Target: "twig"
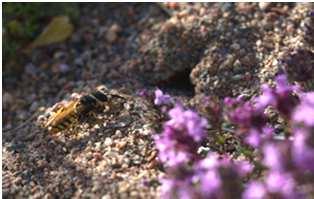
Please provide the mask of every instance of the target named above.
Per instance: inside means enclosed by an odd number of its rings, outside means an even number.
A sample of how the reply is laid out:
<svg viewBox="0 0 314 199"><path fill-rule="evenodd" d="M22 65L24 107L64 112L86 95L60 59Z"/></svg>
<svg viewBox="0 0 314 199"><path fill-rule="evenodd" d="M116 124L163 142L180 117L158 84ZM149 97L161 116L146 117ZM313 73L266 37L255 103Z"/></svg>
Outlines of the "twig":
<svg viewBox="0 0 314 199"><path fill-rule="evenodd" d="M231 133L235 133L236 132L232 129L224 127L222 127L221 130ZM219 131L219 129L210 129L207 131L214 132Z"/></svg>

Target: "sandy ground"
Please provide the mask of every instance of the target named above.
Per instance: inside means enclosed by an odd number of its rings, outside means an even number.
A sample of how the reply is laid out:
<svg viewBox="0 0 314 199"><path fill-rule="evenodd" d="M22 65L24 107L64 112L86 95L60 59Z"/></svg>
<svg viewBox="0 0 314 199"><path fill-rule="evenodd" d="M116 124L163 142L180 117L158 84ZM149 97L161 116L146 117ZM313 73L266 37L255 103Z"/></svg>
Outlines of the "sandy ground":
<svg viewBox="0 0 314 199"><path fill-rule="evenodd" d="M137 95L137 91L144 89L151 93L157 86L187 103L199 95L214 95L219 97L242 95L250 97L256 95L261 83L271 83L275 75L282 71L287 71L290 79L304 86L309 90L313 90L314 73L313 68L314 53L313 38L313 4L229 3L176 4L166 5L145 3L111 4L80 4L81 15L75 30L69 41L34 50L24 63L24 73L13 75L3 74L3 127L12 131L3 131L3 168L3 195L7 198L21 197L48 198L158 198L159 178L164 174L156 158L157 153L152 142L152 135L159 131L164 116L153 104L151 99L146 99ZM83 94L91 91L100 85L105 85L111 90L124 96L124 100L116 104L113 112L100 113L98 122L88 120L77 124L75 129L52 134L40 126L40 122L56 103L70 99L73 93Z"/></svg>

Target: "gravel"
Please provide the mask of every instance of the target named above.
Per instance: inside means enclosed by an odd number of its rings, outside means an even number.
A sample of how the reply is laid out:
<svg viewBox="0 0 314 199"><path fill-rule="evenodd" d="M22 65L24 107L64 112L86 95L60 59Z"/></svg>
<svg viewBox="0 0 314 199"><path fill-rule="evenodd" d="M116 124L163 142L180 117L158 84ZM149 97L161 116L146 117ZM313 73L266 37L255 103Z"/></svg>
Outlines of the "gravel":
<svg viewBox="0 0 314 199"><path fill-rule="evenodd" d="M9 76L4 70L3 79L3 152L3 196L7 198L71 198L158 198L160 185L158 180L163 174L151 136L159 131L164 117L151 101L137 96L137 91L145 89L151 92L158 86L185 103L197 108L200 103L198 96L212 95L220 99L227 96L245 95L249 97L256 95L261 83L271 83L275 75L282 71L287 71L290 80L303 85L308 90L313 90L313 53L313 3L176 3L170 4L148 3L101 3L93 4L80 4L81 16L77 22L75 31L68 41L33 50L28 60L24 64L24 73ZM125 96L124 102L117 101L112 111L99 114L99 120L88 119L76 125L75 130L51 134L41 126L55 105L65 103L71 99L95 89L98 85L105 85L113 92ZM225 146L216 145L210 139L205 149L232 150L232 144ZM208 113L200 111L206 117L211 119ZM231 142L238 142L234 138L230 137Z"/></svg>

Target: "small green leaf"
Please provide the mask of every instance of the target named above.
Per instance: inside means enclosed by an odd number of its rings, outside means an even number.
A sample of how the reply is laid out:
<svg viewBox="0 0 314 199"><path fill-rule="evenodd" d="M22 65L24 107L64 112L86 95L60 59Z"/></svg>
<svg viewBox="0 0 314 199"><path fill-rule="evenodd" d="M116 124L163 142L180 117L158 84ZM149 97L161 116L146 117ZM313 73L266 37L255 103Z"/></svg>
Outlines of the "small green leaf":
<svg viewBox="0 0 314 199"><path fill-rule="evenodd" d="M64 41L71 36L72 33L74 28L70 21L70 19L66 16L57 16L52 19L52 20L44 30L35 40L30 46L27 50L31 50L34 48L40 47L48 45L55 43L63 42Z"/></svg>

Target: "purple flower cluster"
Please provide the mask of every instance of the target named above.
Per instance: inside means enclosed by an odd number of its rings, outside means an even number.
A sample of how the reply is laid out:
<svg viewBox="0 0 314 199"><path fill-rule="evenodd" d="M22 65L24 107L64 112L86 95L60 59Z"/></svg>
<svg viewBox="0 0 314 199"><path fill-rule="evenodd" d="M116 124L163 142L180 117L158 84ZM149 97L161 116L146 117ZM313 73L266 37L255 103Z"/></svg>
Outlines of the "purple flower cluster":
<svg viewBox="0 0 314 199"><path fill-rule="evenodd" d="M194 170L195 175L193 176L195 181L198 186L194 187L197 189L200 196L202 196L198 198L240 198L242 191L242 178L246 176L253 170L253 166L247 161L233 161L229 156L225 156L221 157L214 153L209 153L206 158L200 161L195 163Z"/></svg>
<svg viewBox="0 0 314 199"><path fill-rule="evenodd" d="M236 134L245 142L255 149L254 157L255 167L261 174L260 178L254 178L245 183L243 179L253 172L253 162L234 160L227 156L209 152L205 158L197 153L201 144L205 142L207 121L191 110L185 110L181 105L177 105L168 112L170 118L164 125L163 132L155 138L156 146L159 151L159 159L165 166L166 176L162 181L162 195L167 198L241 198L248 199L271 198L304 198L308 193L300 189L300 185L307 183L314 186L314 92L302 93L298 87L289 84L285 76L281 75L276 78L276 87L271 87L267 85L262 85L262 95L247 102L240 97L233 99L228 97L224 101L224 118L236 125ZM269 106L276 111L285 119L288 126L285 138L277 139L273 129L265 112Z"/></svg>
<svg viewBox="0 0 314 199"><path fill-rule="evenodd" d="M219 98L215 98L211 96L202 95L198 96L201 97L201 100L199 100L198 109L208 120L212 128L218 129L221 128L221 125L223 121L223 109L222 104Z"/></svg>
<svg viewBox="0 0 314 199"><path fill-rule="evenodd" d="M258 147L261 143L262 140L269 138L273 131L271 127L267 125L267 119L263 109L255 107L253 103L249 101L245 102L243 99L238 97L237 99L227 98L224 100L226 109L226 115L229 120L233 123L237 125L237 129L236 133L240 136L245 135L244 141L254 147Z"/></svg>
<svg viewBox="0 0 314 199"><path fill-rule="evenodd" d="M205 158L194 161L189 164L183 164L172 167L166 167L167 177L161 180L162 184L161 190L163 198L188 198L186 199L195 198L201 199L214 198L240 198L242 193L242 184L241 179L251 172L253 168L249 162L245 161L234 161L227 157L221 157L215 153L209 153Z"/></svg>
<svg viewBox="0 0 314 199"><path fill-rule="evenodd" d="M170 198L216 198L230 192L223 190L228 189L239 196L238 188L241 189L240 177L242 177L252 170L252 166L249 162L243 161L239 161L235 162L227 157L219 157L217 154L211 153L205 158L201 158L197 151L206 136L205 128L208 126L207 121L196 113L190 110L184 110L181 105L176 105L173 109L169 110L169 120L165 122L162 134L155 137L156 146L159 151L159 158L166 168L167 177L162 180L162 191L163 197ZM232 175L233 179L229 179ZM228 171L226 176L226 171Z"/></svg>
<svg viewBox="0 0 314 199"><path fill-rule="evenodd" d="M253 199L274 198L278 198L293 199L302 198L302 195L301 195L296 192L294 192L295 188L295 182L293 178L289 173L285 173L273 171L270 171L265 177L265 182L257 181L259 180L249 182L242 196L243 196L244 199Z"/></svg>
<svg viewBox="0 0 314 199"><path fill-rule="evenodd" d="M177 105L169 111L170 120L165 123L164 126L163 133L155 137L156 146L159 151L159 157L162 162L169 166L174 166L183 163L185 163L192 159L196 158L195 155L197 155L197 150L206 135L204 130L207 126L207 121L199 116L194 112L190 110L184 110L181 105Z"/></svg>
<svg viewBox="0 0 314 199"><path fill-rule="evenodd" d="M301 102L296 108L294 112L293 117L292 119L296 122L301 123L305 123L303 124L309 127L314 127L314 92L308 92L310 93L305 93L301 95Z"/></svg>
<svg viewBox="0 0 314 199"><path fill-rule="evenodd" d="M289 84L285 75L279 75L276 79L276 87L272 88L268 85L262 85L262 94L256 98L251 101L245 101L239 97L235 99L229 98L225 99L226 114L228 119L233 123L237 125L237 133L240 135L245 135L244 141L254 147L259 147L264 142L266 142L270 139L272 139L274 130L267 122L267 117L264 110L268 107L271 107L277 111L285 118L289 121L291 121L292 114L296 106L300 103L300 99L299 95L301 94L300 88Z"/></svg>
<svg viewBox="0 0 314 199"><path fill-rule="evenodd" d="M295 109L292 118L294 133L292 148L292 156L297 166L301 169L305 169L314 172L314 92L308 92L310 93L305 93L301 95L301 101L299 105Z"/></svg>
<svg viewBox="0 0 314 199"><path fill-rule="evenodd" d="M289 84L285 76L281 75L276 78L276 87L272 88L267 85L262 86L262 94L251 102L244 102L239 99L231 99L227 98L225 101L226 106L230 112L228 114L230 121L237 125L239 130L244 137L244 141L254 147L264 157L259 161L268 169L265 173L264 180L257 180L249 182L243 194L243 198L265 198L269 197L290 198L300 198L301 194L297 191L296 187L298 183L297 175L304 175L308 171L314 171L314 113L314 97L313 93L302 93L298 87ZM292 128L290 133L290 137L284 140L275 140L272 127L267 123L267 119L264 113L267 107L271 107L284 117Z"/></svg>
<svg viewBox="0 0 314 199"><path fill-rule="evenodd" d="M278 110L281 114L287 118L290 118L295 106L298 104L298 97L295 95L300 93L301 92L299 87L298 86L290 85L285 75L280 75L276 77L276 87L272 88L267 85L266 84L262 85L262 95L259 96L256 100L256 109L258 110L262 110L266 108L267 106L271 106Z"/></svg>
<svg viewBox="0 0 314 199"><path fill-rule="evenodd" d="M296 165L300 170L310 170L314 173L314 92L302 93L298 87L289 84L285 76L281 74L276 80L277 83L276 88L271 88L264 85L263 93L257 100L257 107L261 107L261 104L263 104L264 108L268 106L272 106L287 119L289 123L292 128L291 135L289 144L292 159ZM271 100L261 100L266 98Z"/></svg>
<svg viewBox="0 0 314 199"><path fill-rule="evenodd" d="M289 167L292 164L287 156L288 152L286 143L280 143L282 144L274 143L265 143L263 147L261 152L264 158L260 161L267 167L263 180L255 180L251 181L246 185L246 189L243 193L243 198L248 199L255 198L259 199L271 197L286 198L302 198L302 194L298 192L297 187L297 182L293 172Z"/></svg>

